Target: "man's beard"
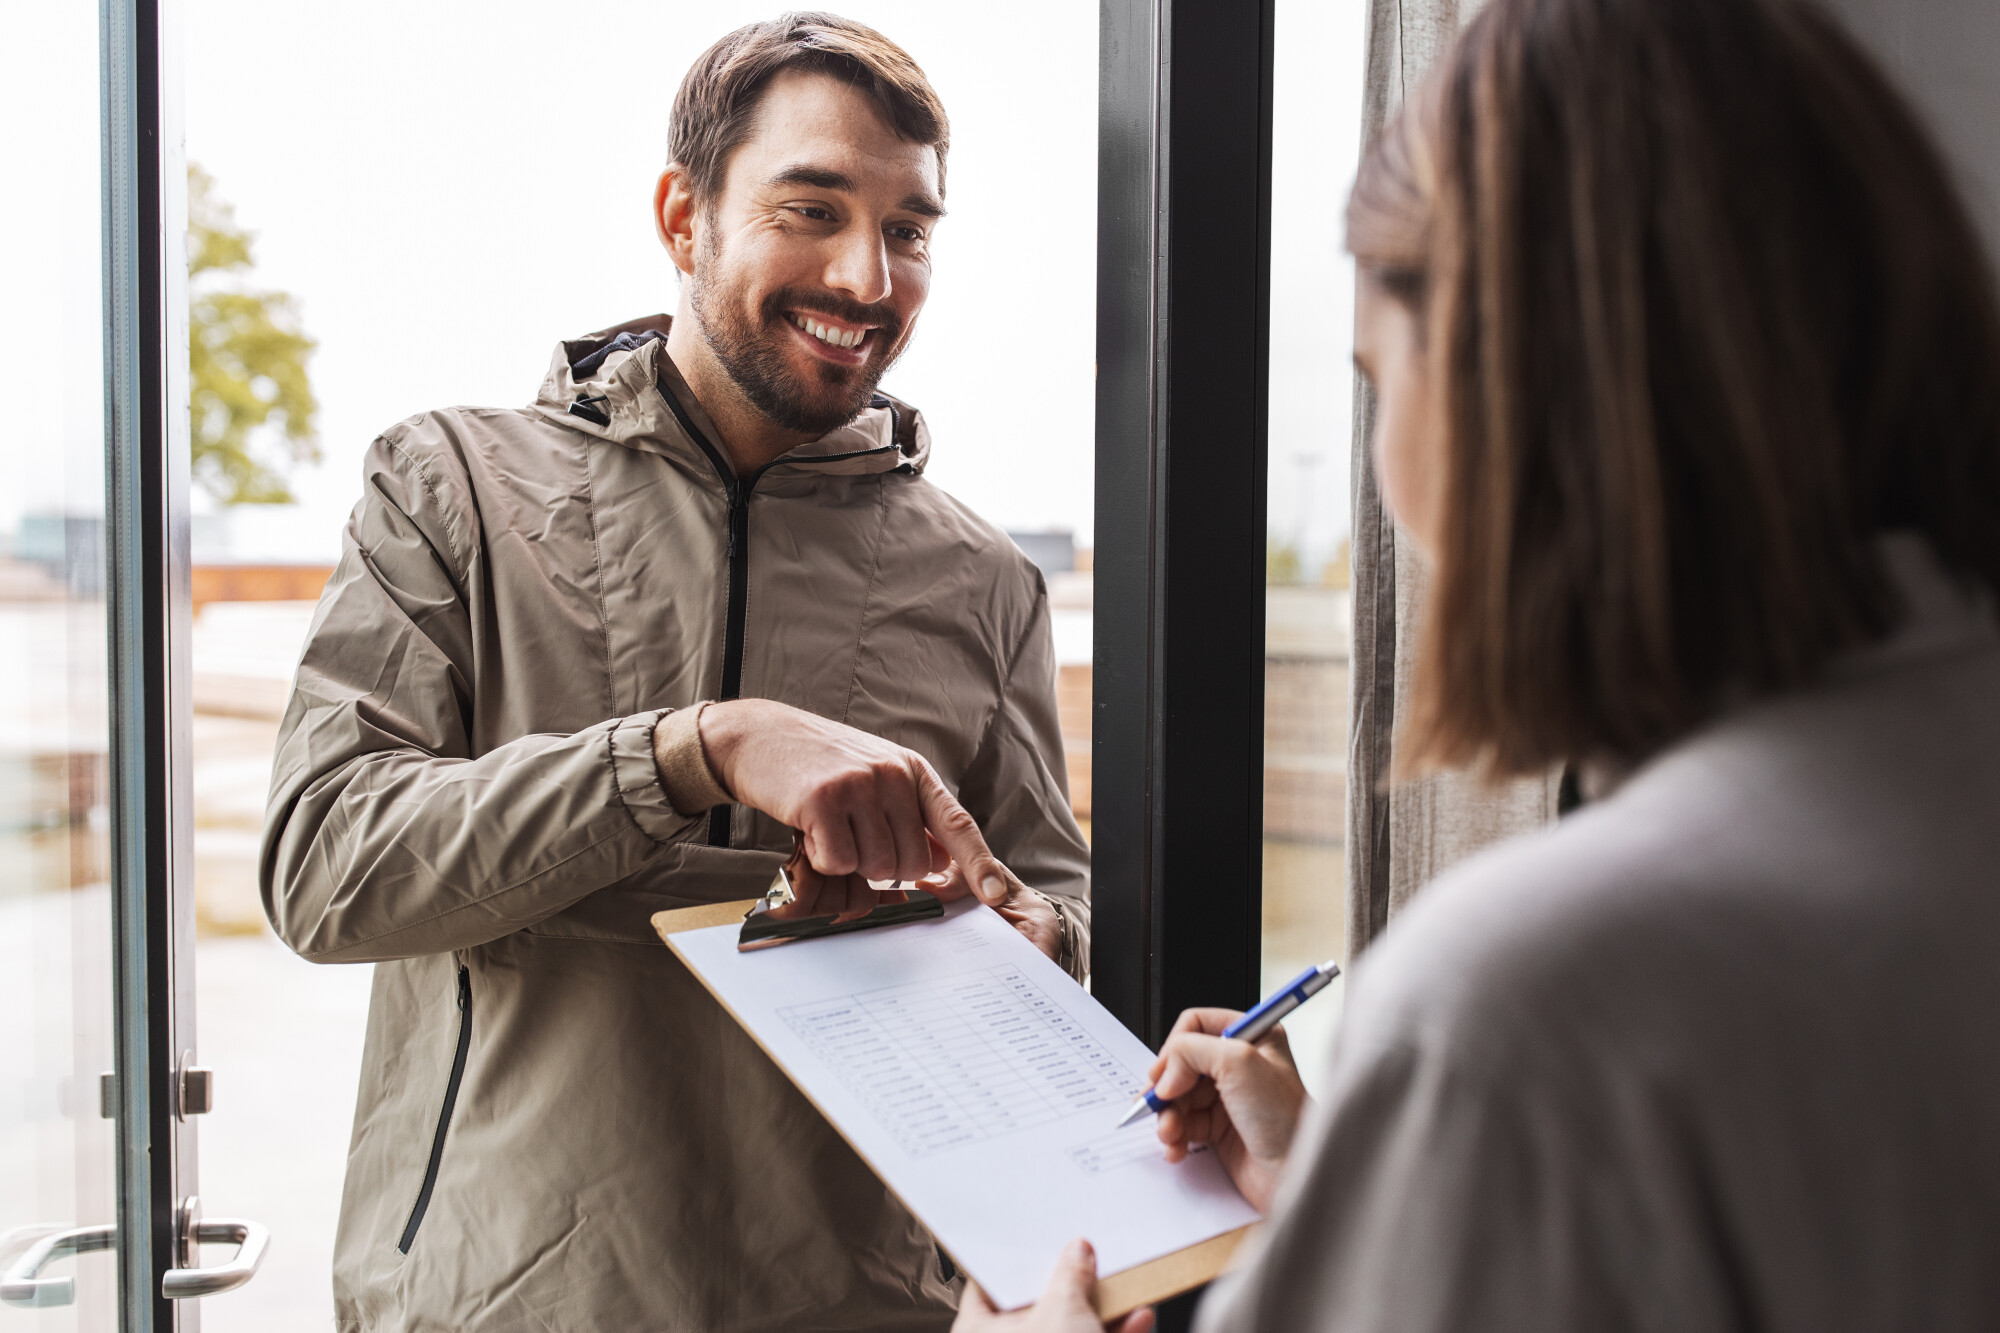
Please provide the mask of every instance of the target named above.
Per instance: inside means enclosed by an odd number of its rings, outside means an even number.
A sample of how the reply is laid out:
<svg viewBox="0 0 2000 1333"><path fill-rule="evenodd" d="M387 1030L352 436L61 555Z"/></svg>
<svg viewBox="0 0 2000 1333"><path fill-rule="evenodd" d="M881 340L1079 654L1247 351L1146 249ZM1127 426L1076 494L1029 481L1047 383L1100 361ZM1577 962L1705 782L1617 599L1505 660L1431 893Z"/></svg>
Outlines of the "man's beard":
<svg viewBox="0 0 2000 1333"><path fill-rule="evenodd" d="M830 292L783 288L766 297L755 317L747 314L735 291L705 276L723 271L712 251L699 263L691 300L705 342L725 371L759 411L778 426L817 437L851 422L870 403L879 381L900 354L901 321L885 306L858 303ZM870 349L869 360L854 368L818 361L812 374L803 377L789 366L782 340L791 337L779 325L789 323L788 310L821 313L856 324L875 325L868 342L880 340L883 350Z"/></svg>

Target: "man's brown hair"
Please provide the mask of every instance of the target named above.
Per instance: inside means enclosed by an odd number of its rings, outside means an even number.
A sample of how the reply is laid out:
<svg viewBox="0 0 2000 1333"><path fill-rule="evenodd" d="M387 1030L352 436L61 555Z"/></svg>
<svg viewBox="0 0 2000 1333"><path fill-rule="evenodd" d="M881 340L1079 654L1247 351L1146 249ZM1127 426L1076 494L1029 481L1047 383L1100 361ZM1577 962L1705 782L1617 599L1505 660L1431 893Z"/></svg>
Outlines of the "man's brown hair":
<svg viewBox="0 0 2000 1333"><path fill-rule="evenodd" d="M794 12L736 29L711 46L688 71L676 95L669 137L669 156L686 171L695 198L711 202L719 196L729 154L749 135L764 90L775 76L790 69L835 77L869 94L901 139L935 149L941 193L950 132L943 105L922 71L906 52L874 29L827 12Z"/></svg>
<svg viewBox="0 0 2000 1333"><path fill-rule="evenodd" d="M2000 589L2000 315L1987 256L1939 153L1902 99L1831 18L1803 0L1498 0L1466 30L1431 84L1367 155L1349 210L1349 242L1363 271L1418 310L1447 464L1442 525L1398 769L1479 763L1495 774L1527 773L1569 759L1638 760L1729 703L1806 683L1838 652L1884 636L1900 614L1873 539L1895 528L1922 533L1957 577Z"/></svg>

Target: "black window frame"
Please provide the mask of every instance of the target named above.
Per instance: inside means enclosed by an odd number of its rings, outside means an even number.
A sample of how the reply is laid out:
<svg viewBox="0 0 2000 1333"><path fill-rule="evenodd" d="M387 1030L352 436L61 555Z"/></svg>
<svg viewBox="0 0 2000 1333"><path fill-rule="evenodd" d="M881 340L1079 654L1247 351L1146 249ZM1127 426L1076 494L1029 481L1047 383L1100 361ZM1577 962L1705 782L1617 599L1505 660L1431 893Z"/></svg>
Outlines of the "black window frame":
<svg viewBox="0 0 2000 1333"><path fill-rule="evenodd" d="M1157 1048L1182 1009L1202 1004L1246 1008L1257 999L1261 938L1267 398L1274 0L1101 0L1093 721L1093 992L1140 1037Z"/></svg>

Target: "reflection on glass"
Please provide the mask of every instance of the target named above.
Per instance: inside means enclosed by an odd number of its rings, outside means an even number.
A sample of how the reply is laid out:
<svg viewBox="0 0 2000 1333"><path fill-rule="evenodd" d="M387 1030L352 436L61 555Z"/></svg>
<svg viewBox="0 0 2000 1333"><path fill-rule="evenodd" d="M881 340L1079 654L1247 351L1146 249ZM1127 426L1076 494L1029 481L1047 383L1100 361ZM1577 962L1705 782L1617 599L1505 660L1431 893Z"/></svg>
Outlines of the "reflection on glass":
<svg viewBox="0 0 2000 1333"><path fill-rule="evenodd" d="M33 130L12 136L10 176L21 187L0 219L0 246L11 259L0 271L0 361L32 377L32 391L16 395L0 424L0 1025L0 1267L52 1232L112 1223L115 1213L113 1122L100 1114L100 1078L113 1063L103 524L102 318L97 6L50 5L12 11L0 90L0 122ZM105 1331L116 1327L114 1257L108 1252L58 1259L46 1275L76 1279L73 1301L47 1309L0 1308L0 1329Z"/></svg>
<svg viewBox="0 0 2000 1333"><path fill-rule="evenodd" d="M1281 0L1277 7L1273 146L1270 417L1267 576L1262 975L1266 993L1309 965L1344 955L1344 831L1350 625L1347 476L1351 444L1352 265L1344 258L1340 219L1358 156L1365 22L1363 0ZM1309 1087L1324 1069L1344 982L1285 1023Z"/></svg>

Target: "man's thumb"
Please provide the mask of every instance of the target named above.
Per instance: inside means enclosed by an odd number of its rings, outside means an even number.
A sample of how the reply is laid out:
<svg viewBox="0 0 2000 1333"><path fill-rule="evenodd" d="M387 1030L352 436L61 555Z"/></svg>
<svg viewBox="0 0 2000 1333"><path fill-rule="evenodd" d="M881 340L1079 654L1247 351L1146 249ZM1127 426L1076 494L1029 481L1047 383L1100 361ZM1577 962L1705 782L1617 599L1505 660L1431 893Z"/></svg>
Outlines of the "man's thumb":
<svg viewBox="0 0 2000 1333"><path fill-rule="evenodd" d="M1069 1311L1094 1312L1094 1301L1097 1282L1096 1257L1093 1249L1087 1240L1079 1238L1068 1243L1060 1256L1039 1303L1043 1307Z"/></svg>

